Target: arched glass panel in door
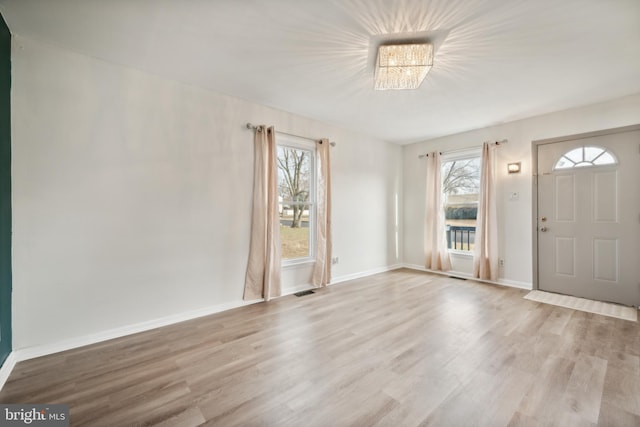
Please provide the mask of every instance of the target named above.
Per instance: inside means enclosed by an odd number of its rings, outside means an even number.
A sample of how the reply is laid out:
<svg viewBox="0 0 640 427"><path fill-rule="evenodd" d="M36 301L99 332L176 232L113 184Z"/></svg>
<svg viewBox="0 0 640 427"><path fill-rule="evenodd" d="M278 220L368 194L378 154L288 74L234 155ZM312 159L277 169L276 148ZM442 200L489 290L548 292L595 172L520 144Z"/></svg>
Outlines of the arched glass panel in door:
<svg viewBox="0 0 640 427"><path fill-rule="evenodd" d="M595 146L583 146L571 150L562 155L555 165L553 170L558 170L569 169L577 167L586 167L597 166L614 165L618 163L618 162L614 154L603 148Z"/></svg>

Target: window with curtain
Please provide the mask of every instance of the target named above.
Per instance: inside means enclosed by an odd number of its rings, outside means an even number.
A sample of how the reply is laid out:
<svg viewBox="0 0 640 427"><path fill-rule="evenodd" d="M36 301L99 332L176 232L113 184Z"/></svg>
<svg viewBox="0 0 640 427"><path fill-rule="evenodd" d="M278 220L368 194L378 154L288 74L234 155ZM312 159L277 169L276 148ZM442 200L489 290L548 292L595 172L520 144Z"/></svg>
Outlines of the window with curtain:
<svg viewBox="0 0 640 427"><path fill-rule="evenodd" d="M445 230L448 250L471 254L474 248L479 197L481 162L481 152L477 149L442 155L442 169L441 173L442 181L443 202L445 211Z"/></svg>
<svg viewBox="0 0 640 427"><path fill-rule="evenodd" d="M310 261L314 260L316 204L316 152L315 143L288 136L279 136L277 154L278 180L278 195L280 222L280 235L282 251L282 260L284 265L294 263Z"/></svg>

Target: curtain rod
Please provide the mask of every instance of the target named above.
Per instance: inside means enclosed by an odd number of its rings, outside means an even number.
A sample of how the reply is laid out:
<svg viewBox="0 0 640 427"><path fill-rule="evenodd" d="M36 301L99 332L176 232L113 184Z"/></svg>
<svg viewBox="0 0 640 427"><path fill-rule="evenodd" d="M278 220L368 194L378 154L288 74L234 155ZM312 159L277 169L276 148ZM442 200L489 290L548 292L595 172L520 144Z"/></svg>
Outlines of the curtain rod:
<svg viewBox="0 0 640 427"><path fill-rule="evenodd" d="M289 133L275 130L277 134L278 133L286 135L304 139L315 142L319 142L320 140L307 137L299 135ZM261 126L256 126L250 123L246 123L246 128L250 130L257 130L261 128ZM330 146L336 146L336 143L332 141L331 143L330 141Z"/></svg>
<svg viewBox="0 0 640 427"><path fill-rule="evenodd" d="M444 152L440 152L441 156L443 154L453 154L459 152L461 152L474 149L479 147L469 147L467 148L463 148ZM508 139L502 139L504 140L492 142L492 145L500 146L508 143ZM429 156L428 152L427 154L421 154L417 156L421 159Z"/></svg>

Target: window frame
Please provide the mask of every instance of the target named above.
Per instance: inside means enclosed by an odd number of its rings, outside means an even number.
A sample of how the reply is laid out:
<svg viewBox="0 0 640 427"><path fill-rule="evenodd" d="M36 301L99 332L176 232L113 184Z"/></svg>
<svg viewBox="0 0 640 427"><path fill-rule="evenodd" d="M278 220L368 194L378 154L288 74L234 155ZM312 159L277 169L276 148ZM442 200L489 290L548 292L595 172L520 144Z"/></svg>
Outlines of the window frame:
<svg viewBox="0 0 640 427"><path fill-rule="evenodd" d="M315 263L316 259L315 248L317 224L317 173L316 166L317 162L316 155L316 142L297 137L290 135L278 135L276 142L276 155L278 155L278 149L281 147L309 152L309 168L310 172L309 183L309 200L304 202L287 202L288 205L309 206L309 255L295 258L281 259L281 265L284 267L311 263ZM283 201L278 200L278 208L286 203ZM280 242L282 246L282 238ZM278 173L280 172L278 167Z"/></svg>
<svg viewBox="0 0 640 427"><path fill-rule="evenodd" d="M482 167L482 147L476 147L467 149L457 150L447 153L446 152L441 154L441 175L442 173L442 168L445 163L462 160L466 160L478 158L480 163L480 170ZM469 257L473 257L474 251L472 250L463 250L447 248L448 253L458 256ZM443 214L445 217L445 238L446 236L446 217L445 213L446 207L445 201L447 196L444 192L444 188L442 189L443 205ZM474 228L477 230L477 217L476 220L476 224ZM442 175L440 179L445 179Z"/></svg>

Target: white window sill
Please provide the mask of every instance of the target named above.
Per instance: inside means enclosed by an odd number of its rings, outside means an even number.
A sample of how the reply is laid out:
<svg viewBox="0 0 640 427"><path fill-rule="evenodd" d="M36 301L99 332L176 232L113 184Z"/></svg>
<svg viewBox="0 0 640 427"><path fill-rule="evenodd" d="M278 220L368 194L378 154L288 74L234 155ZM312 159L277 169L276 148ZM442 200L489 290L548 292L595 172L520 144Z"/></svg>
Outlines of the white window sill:
<svg viewBox="0 0 640 427"><path fill-rule="evenodd" d="M282 262L282 268L285 269L292 268L303 267L314 264L316 262L314 258L306 257L308 258L302 258L291 260L287 260Z"/></svg>

